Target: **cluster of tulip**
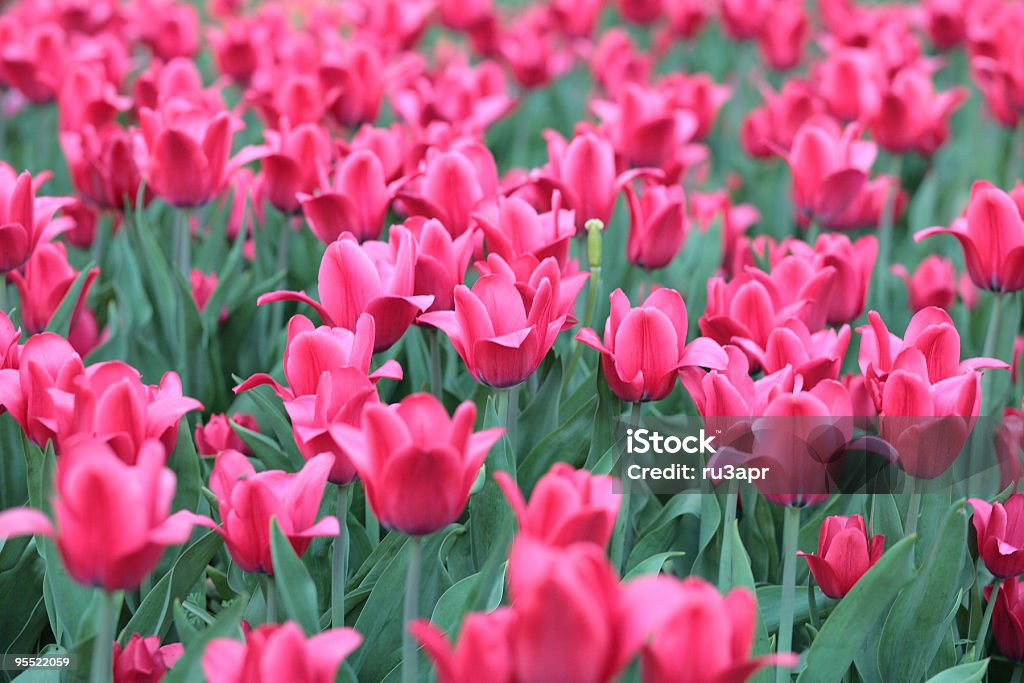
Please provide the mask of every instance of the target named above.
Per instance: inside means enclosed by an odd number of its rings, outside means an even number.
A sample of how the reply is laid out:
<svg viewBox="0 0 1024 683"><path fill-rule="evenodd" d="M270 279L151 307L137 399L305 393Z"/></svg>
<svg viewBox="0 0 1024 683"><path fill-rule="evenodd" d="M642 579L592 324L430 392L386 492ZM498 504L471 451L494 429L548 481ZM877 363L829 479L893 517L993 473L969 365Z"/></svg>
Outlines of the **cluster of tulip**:
<svg viewBox="0 0 1024 683"><path fill-rule="evenodd" d="M820 0L15 0L0 3L0 540L0 644L5 652L74 654L91 683L414 681L513 683L635 681L741 682L774 674L777 680L999 680L1024 678L1024 460L1024 376L1019 371L1024 252L1019 28L1024 30L1024 3L1017 0L923 0L915 4ZM714 436L707 471L757 466L766 475L656 494L621 482L621 426L683 417Z"/></svg>

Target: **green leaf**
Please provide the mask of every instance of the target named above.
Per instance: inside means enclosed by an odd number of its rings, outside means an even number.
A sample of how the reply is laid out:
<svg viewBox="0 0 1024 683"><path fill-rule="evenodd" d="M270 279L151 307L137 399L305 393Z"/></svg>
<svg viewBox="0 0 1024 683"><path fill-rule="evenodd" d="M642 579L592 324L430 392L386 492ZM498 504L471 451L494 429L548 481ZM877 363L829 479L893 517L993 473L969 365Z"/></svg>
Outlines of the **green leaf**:
<svg viewBox="0 0 1024 683"><path fill-rule="evenodd" d="M653 574L659 574L667 562L675 558L684 556L686 553L679 551L671 551L656 554L638 562L625 576L622 580L628 580L642 575Z"/></svg>
<svg viewBox="0 0 1024 683"><path fill-rule="evenodd" d="M201 659L209 642L218 638L228 638L240 635L238 626L245 601L238 601L233 603L218 615L216 623L202 631L196 638L189 642L182 656L161 683L200 683L205 680L201 670Z"/></svg>
<svg viewBox="0 0 1024 683"><path fill-rule="evenodd" d="M319 616L317 606L317 595L314 583L305 566L282 531L276 519L271 520L271 547L274 570L274 582L285 613L289 618L295 621L310 635L319 632Z"/></svg>
<svg viewBox="0 0 1024 683"><path fill-rule="evenodd" d="M188 547L179 555L171 570L161 578L145 596L135 613L122 630L117 640L125 646L133 633L138 633L144 636L153 635L165 636L171 623L170 607L175 600L183 600L203 574L206 567L222 545L221 536L215 531L209 531Z"/></svg>
<svg viewBox="0 0 1024 683"><path fill-rule="evenodd" d="M913 577L913 552L917 538L912 536L902 540L885 553L875 566L870 569L836 607L824 624L807 652L806 667L797 679L799 683L829 682L838 680L850 666L870 628L886 613L898 593Z"/></svg>
<svg viewBox="0 0 1024 683"><path fill-rule="evenodd" d="M934 549L925 563L916 574L912 583L903 590L890 611L883 627L877 657L882 680L917 681L924 679L929 664L935 655L955 613L961 591L960 576L966 553L967 522L962 500L950 507L946 514ZM907 633L915 633L914 638L905 638ZM921 624L928 624L928 628L920 629Z"/></svg>
<svg viewBox="0 0 1024 683"><path fill-rule="evenodd" d="M499 605L503 592L504 571L497 575L496 580L485 577L482 572L466 577L452 585L439 599L431 616L430 621L453 637L458 629L464 615L472 609L470 602L481 591L484 599L479 611L492 611Z"/></svg>
<svg viewBox="0 0 1024 683"><path fill-rule="evenodd" d="M989 659L985 659L978 662L973 662L960 665L942 672L928 679L927 683L980 683L984 678L988 668L989 663Z"/></svg>
<svg viewBox="0 0 1024 683"><path fill-rule="evenodd" d="M81 297L87 281L95 277L95 273L91 272L95 265L92 261L81 270L75 279L63 298L59 306L50 319L46 327L46 331L53 332L67 338L70 329L72 317Z"/></svg>

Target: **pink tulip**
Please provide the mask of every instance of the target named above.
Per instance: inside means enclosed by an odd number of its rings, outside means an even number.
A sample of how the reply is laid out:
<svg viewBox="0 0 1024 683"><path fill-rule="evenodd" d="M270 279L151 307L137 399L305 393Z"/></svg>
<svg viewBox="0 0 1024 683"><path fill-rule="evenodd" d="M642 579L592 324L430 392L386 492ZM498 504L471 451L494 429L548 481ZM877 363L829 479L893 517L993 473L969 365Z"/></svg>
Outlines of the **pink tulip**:
<svg viewBox="0 0 1024 683"><path fill-rule="evenodd" d="M473 214L487 197L487 193L475 166L468 156L455 150L435 155L427 161L418 193L403 191L399 196L408 214L438 219L455 238L471 228Z"/></svg>
<svg viewBox="0 0 1024 683"><path fill-rule="evenodd" d="M158 683L184 653L184 649L182 643L171 643L161 647L159 635L144 637L134 632L126 645L123 649L117 641L113 642L112 670L115 683Z"/></svg>
<svg viewBox="0 0 1024 683"><path fill-rule="evenodd" d="M362 643L362 636L352 628L335 628L307 637L295 622L287 622L281 625L265 624L247 633L243 642L227 638L218 638L211 641L203 654L201 667L208 683L273 683L287 681L291 683L333 683L344 659Z"/></svg>
<svg viewBox="0 0 1024 683"><path fill-rule="evenodd" d="M47 242L69 226L66 221L52 219L53 214L65 204L70 203L70 199L54 197L36 197L35 193L39 186L49 178L49 173L37 174L35 181L27 171L17 175L11 166L0 161L0 273L12 271L26 262L40 242Z"/></svg>
<svg viewBox="0 0 1024 683"><path fill-rule="evenodd" d="M318 70L318 76L322 90L326 95L325 102L327 113L342 126L354 127L364 123L371 123L377 119L385 94L385 88L388 83L384 53L377 41L362 39L358 34L331 47L330 54L326 56Z"/></svg>
<svg viewBox="0 0 1024 683"><path fill-rule="evenodd" d="M799 79L788 79L777 94L766 85L761 88L763 104L746 115L741 125L740 134L741 145L747 154L756 158L770 158L776 155L779 150L790 150L798 132L808 120L812 119L823 111L823 104L807 82Z"/></svg>
<svg viewBox="0 0 1024 683"><path fill-rule="evenodd" d="M21 330L16 328L6 313L0 310L0 370L12 369L17 370L18 368L21 350L18 342L21 336Z"/></svg>
<svg viewBox="0 0 1024 683"><path fill-rule="evenodd" d="M949 137L949 120L954 111L969 97L969 90L963 86L939 93L935 92L931 74L924 68L907 67L901 70L894 75L887 89L883 91L878 110L871 124L872 134L883 148L894 153L914 151L927 155L933 154Z"/></svg>
<svg viewBox="0 0 1024 683"><path fill-rule="evenodd" d="M991 623L994 638L1000 653L1004 656L1018 663L1024 660L1024 591L1018 577L1014 576L1004 580L995 600ZM991 599L992 586L986 586L985 591L986 601Z"/></svg>
<svg viewBox="0 0 1024 683"><path fill-rule="evenodd" d="M249 430L259 432L259 424L251 414L238 413L233 415L219 414L211 415L205 424L197 424L194 434L197 452L200 456L213 457L226 450L236 450L246 455L251 455L250 449L233 428L232 423Z"/></svg>
<svg viewBox="0 0 1024 683"><path fill-rule="evenodd" d="M790 253L808 261L816 269L820 271L830 267L835 269L834 292L844 291L845 296L830 297L827 307L826 323L833 325L851 322L862 315L878 253L878 239L872 235L866 235L853 242L846 235L825 233L818 236L812 248L802 240L788 240L784 242ZM774 266L780 258L776 257L773 261Z"/></svg>
<svg viewBox="0 0 1024 683"><path fill-rule="evenodd" d="M262 191L269 202L280 211L286 213L296 213L300 207L299 195L311 193L320 186L321 179L325 176L334 151L326 129L314 123L304 123L291 128L286 125L279 130L265 129L266 145L259 149L262 170L260 177Z"/></svg>
<svg viewBox="0 0 1024 683"><path fill-rule="evenodd" d="M794 68L800 64L810 32L808 17L800 0L794 1L790 0L773 3L757 37L759 49L766 63L773 69L782 71Z"/></svg>
<svg viewBox="0 0 1024 683"><path fill-rule="evenodd" d="M449 645L443 631L423 619L414 623L409 627L437 669L439 683L475 683L482 680L491 683L513 683L512 659L508 633L513 616L509 608L499 608L490 613L468 613L462 623L457 642Z"/></svg>
<svg viewBox="0 0 1024 683"><path fill-rule="evenodd" d="M611 312L605 327L603 344L592 329L584 328L576 335L578 341L600 352L605 378L614 393L626 402L657 401L666 397L675 386L678 375L683 368L696 366L722 370L726 366L727 358L720 346L710 339L699 338L687 345L687 313L682 297L674 289L662 288L652 292L640 307L632 308L626 295L619 288L611 294Z"/></svg>
<svg viewBox="0 0 1024 683"><path fill-rule="evenodd" d="M523 254L529 254L539 260L554 257L560 268L565 269L568 263L571 239L576 233L574 212L560 209L560 198L554 199L552 212L539 213L524 200L516 197L499 199L496 223L483 215L478 215L476 219L483 232L488 252L498 255L507 262L511 262Z"/></svg>
<svg viewBox="0 0 1024 683"><path fill-rule="evenodd" d="M956 219L950 228L932 227L915 233L914 240L918 241L936 234L949 234L957 238L963 250L968 272L975 285L983 289L994 291L1016 291L1024 288L1024 220L1021 212L1010 196L1005 192L985 181L977 181L973 185L965 217Z"/></svg>
<svg viewBox="0 0 1024 683"><path fill-rule="evenodd" d="M630 165L659 167L667 162L677 147L684 145L693 139L698 127L698 120L692 111L676 105L669 90L632 83L624 83L616 101L595 100L590 107L601 120L603 128L615 151Z"/></svg>
<svg viewBox="0 0 1024 683"><path fill-rule="evenodd" d="M494 10L492 6L492 0L471 0L464 2L457 0L438 0L438 10L442 24L448 28L456 30L465 30L474 27L489 18Z"/></svg>
<svg viewBox="0 0 1024 683"><path fill-rule="evenodd" d="M757 361L758 365L769 375L789 367L801 378L808 389L824 379L837 380L851 337L851 328L845 324L838 331L830 327L812 334L800 319L792 318L770 331L764 351L742 338L734 339L735 343Z"/></svg>
<svg viewBox="0 0 1024 683"><path fill-rule="evenodd" d="M271 550L271 520L275 519L298 556L303 556L313 538L339 535L340 529L337 518L328 515L316 521L327 478L333 464L333 457L328 454L320 455L308 461L299 473L291 474L276 470L257 472L248 459L239 452L228 450L217 456L210 478L210 487L217 499L222 526L214 527L223 538L233 561L244 571L272 575L274 571Z"/></svg>
<svg viewBox="0 0 1024 683"><path fill-rule="evenodd" d="M669 265L681 250L687 234L687 222L685 216L685 198L681 187L650 184L642 196L638 197L629 185L625 189L631 216L630 228L627 245L627 256L632 264L648 269L664 268Z"/></svg>
<svg viewBox="0 0 1024 683"><path fill-rule="evenodd" d="M329 244L345 233L351 233L360 241L378 238L383 230L386 215L396 188L386 183L384 169L378 156L370 150L358 150L347 156L339 165L332 179L331 184L315 196L304 194L299 196L303 211L313 233L323 242Z"/></svg>
<svg viewBox="0 0 1024 683"><path fill-rule="evenodd" d="M91 202L104 209L122 210L126 204L134 207L143 178L134 158L132 134L112 124L99 129L88 126L81 130L60 132L60 142L75 189ZM147 195L151 194L151 188L147 188Z"/></svg>
<svg viewBox="0 0 1024 683"><path fill-rule="evenodd" d="M166 546L182 544L189 538L194 524L210 525L210 519L185 511L169 514L175 490L175 474L163 465L166 455L158 442L148 441L140 447L135 465L128 465L108 447L96 441L81 440L60 455L56 473L53 522L40 511L28 508L13 508L0 513L0 537L40 534L54 539L69 575L82 585L102 587L105 591L134 590L157 565Z"/></svg>
<svg viewBox="0 0 1024 683"><path fill-rule="evenodd" d="M82 372L82 360L68 341L54 333L33 334L19 351L13 340L7 350L6 359L7 366L0 370L0 408L4 409L16 420L30 440L43 448L49 440L56 438L57 409L49 391L60 378L76 376ZM19 361L13 364L14 357Z"/></svg>
<svg viewBox="0 0 1024 683"><path fill-rule="evenodd" d="M592 475L585 470L577 470L565 463L556 463L536 484L528 505L516 484L506 472L495 472L494 476L517 516L521 536L535 538L552 547L564 547L581 542L594 544L600 547L606 547L611 537L619 511L621 498L613 493L613 478L605 475Z"/></svg>
<svg viewBox="0 0 1024 683"><path fill-rule="evenodd" d="M426 311L452 310L454 306L454 291L456 286L463 284L472 255L477 234L472 229L455 238L438 220L413 217L405 221L404 225L416 237L418 245L415 273L414 294L419 295L434 296L433 304Z"/></svg>
<svg viewBox="0 0 1024 683"><path fill-rule="evenodd" d="M643 683L693 682L710 683L738 683L749 680L757 671L768 666L795 666L799 660L794 653L782 653L754 658L750 658L757 622L757 606L755 596L745 588L735 588L723 597L714 586L698 577L679 579L666 575L641 577L626 583L622 590L622 601L628 611L624 625L626 649L640 651Z"/></svg>
<svg viewBox="0 0 1024 683"><path fill-rule="evenodd" d="M756 37L767 18L773 4L772 0L722 0L719 10L723 28L728 36L734 40L748 40Z"/></svg>
<svg viewBox="0 0 1024 683"><path fill-rule="evenodd" d="M880 558L883 552L885 539L884 535L874 535L868 538L863 517L859 515L847 516L827 516L821 524L817 556L798 552L799 556L804 557L815 580L826 596L837 599L844 597L860 579Z"/></svg>
<svg viewBox="0 0 1024 683"><path fill-rule="evenodd" d="M414 295L415 269L417 245L414 237L404 227L396 226L390 231L389 242L368 242L360 245L352 234L346 233L329 245L321 261L318 280L321 301L317 302L303 292L279 291L262 295L257 301L258 305L278 301L299 301L312 306L327 325L354 330L360 316L365 312L373 318L376 329L373 351L378 352L388 349L402 336L418 314L428 309L434 299L430 296Z"/></svg>
<svg viewBox="0 0 1024 683"><path fill-rule="evenodd" d="M586 277L575 277L563 283L557 262L550 256L535 267L526 280L516 273L498 256L492 254L488 262L492 267L471 288L461 285L455 288L455 311L437 311L420 316L421 323L439 328L448 335L471 375L480 383L499 388L513 386L526 380L537 369L561 330L568 324L571 304Z"/></svg>
<svg viewBox="0 0 1024 683"><path fill-rule="evenodd" d="M1024 494L1016 493L1008 498L1005 503L990 503L977 498L969 498L968 503L975 509L972 520L977 536L978 553L988 570L998 578L1012 578L1024 573L1024 527L1021 512L1024 507Z"/></svg>
<svg viewBox="0 0 1024 683"><path fill-rule="evenodd" d="M450 417L439 400L429 394L414 394L391 406L370 404L363 410L361 430L340 422L332 425L331 432L335 440L350 459L364 484L371 507L383 525L409 535L423 535L432 533L455 521L462 513L467 503L471 487L489 450L505 430L497 428L472 433L477 410L471 401L462 403Z"/></svg>
<svg viewBox="0 0 1024 683"><path fill-rule="evenodd" d="M957 291L956 273L952 261L937 254L930 254L920 262L912 275L907 270L902 264L894 264L890 270L903 280L908 290L908 305L915 313L925 308L934 307L950 310L955 302Z"/></svg>

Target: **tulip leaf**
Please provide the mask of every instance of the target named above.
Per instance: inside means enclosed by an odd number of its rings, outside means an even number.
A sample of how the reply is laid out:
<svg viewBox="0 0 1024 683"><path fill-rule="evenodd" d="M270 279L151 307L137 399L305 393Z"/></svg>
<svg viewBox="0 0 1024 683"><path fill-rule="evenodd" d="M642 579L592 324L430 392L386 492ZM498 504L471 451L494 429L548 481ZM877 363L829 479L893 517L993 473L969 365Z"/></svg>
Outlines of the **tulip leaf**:
<svg viewBox="0 0 1024 683"><path fill-rule="evenodd" d="M244 394L250 398L255 405L255 416L261 429L270 428L283 452L288 456L291 465L285 471L297 471L301 469L305 462L295 443L289 419L281 402L268 386L257 386ZM242 381L236 377L236 381Z"/></svg>
<svg viewBox="0 0 1024 683"><path fill-rule="evenodd" d="M200 469L200 463L193 439L188 420L183 417L178 424L177 439L174 451L168 455L167 466L176 474L176 486L172 509L196 511L200 504L203 481Z"/></svg>
<svg viewBox="0 0 1024 683"><path fill-rule="evenodd" d="M651 574L660 574L665 564L672 559L685 556L686 552L676 551L669 551L655 554L635 564L624 576L623 580L628 580L639 576Z"/></svg>
<svg viewBox="0 0 1024 683"><path fill-rule="evenodd" d="M216 622L198 634L188 643L182 656L163 679L161 683L200 683L205 680L201 668L201 659L209 642L215 639L237 637L240 633L238 627L245 601L235 601L218 614Z"/></svg>
<svg viewBox="0 0 1024 683"><path fill-rule="evenodd" d="M987 672L990 659L985 659L978 662L972 662L963 664L946 670L928 679L927 683L978 683L983 680Z"/></svg>
<svg viewBox="0 0 1024 683"><path fill-rule="evenodd" d="M584 461L589 436L593 428L592 421L597 399L592 394L586 402L559 425L557 429L541 439L519 463L518 480L526 495L531 490L536 482L551 466L555 460L568 462L576 466Z"/></svg>
<svg viewBox="0 0 1024 683"><path fill-rule="evenodd" d="M28 652L34 648L38 637L46 623L46 613L42 586L45 566L31 536L7 539L0 548L0 595L4 595L4 609L0 614L0 652Z"/></svg>
<svg viewBox="0 0 1024 683"><path fill-rule="evenodd" d="M297 623L310 635L319 632L319 617L315 584L302 561L296 554L291 544L282 531L276 519L271 520L271 546L274 574L273 580L286 616Z"/></svg>
<svg viewBox="0 0 1024 683"><path fill-rule="evenodd" d="M924 678L929 664L935 656L954 616L961 589L961 571L965 558L967 523L962 500L951 506L945 515L937 542L924 565L918 570L912 583L903 590L892 607L882 629L878 653L878 664L883 680L918 681ZM930 624L929 628L923 632L918 628L920 624ZM902 635L913 632L917 633L914 638L906 638Z"/></svg>
<svg viewBox="0 0 1024 683"><path fill-rule="evenodd" d="M288 471L292 468L292 464L288 457L275 441L260 433L246 428L232 421L231 426L235 432L252 451L253 455L268 469L274 469Z"/></svg>
<svg viewBox="0 0 1024 683"><path fill-rule="evenodd" d="M461 579L443 593L434 608L430 621L454 638L464 615L474 607L470 603L478 593L482 596L482 603L478 611L492 611L499 605L503 592L504 571L500 571L495 577L488 577L482 572Z"/></svg>
<svg viewBox="0 0 1024 683"><path fill-rule="evenodd" d="M913 555L916 537L912 536L900 541L885 553L879 561L857 582L849 593L841 600L823 625L806 655L806 667L799 676L798 683L823 683L839 680L852 663L869 630L887 611L899 592L913 577Z"/></svg>
<svg viewBox="0 0 1024 683"><path fill-rule="evenodd" d="M125 646L133 633L138 633L144 636L153 635L165 636L171 624L170 607L175 600L183 600L203 574L206 567L223 543L220 536L216 531L209 531L185 549L178 557L170 571L162 577L144 597L136 612L121 631L118 641Z"/></svg>
<svg viewBox="0 0 1024 683"><path fill-rule="evenodd" d="M559 422L559 402L563 372L561 360L556 354L550 353L538 373L542 373L546 365L550 367L540 386L520 416L518 436L520 440L519 449L520 453L529 453L543 437L557 429Z"/></svg>
<svg viewBox="0 0 1024 683"><path fill-rule="evenodd" d="M96 265L91 261L81 270L62 299L60 304L46 325L46 331L55 333L66 338L69 333L73 316L87 282L95 274L90 272Z"/></svg>
<svg viewBox="0 0 1024 683"><path fill-rule="evenodd" d="M100 595L98 590L85 587L74 581L64 567L62 558L53 540L37 538L38 548L46 566L44 582L44 595L51 626L59 645L69 647L90 633L95 621L92 610L99 601Z"/></svg>

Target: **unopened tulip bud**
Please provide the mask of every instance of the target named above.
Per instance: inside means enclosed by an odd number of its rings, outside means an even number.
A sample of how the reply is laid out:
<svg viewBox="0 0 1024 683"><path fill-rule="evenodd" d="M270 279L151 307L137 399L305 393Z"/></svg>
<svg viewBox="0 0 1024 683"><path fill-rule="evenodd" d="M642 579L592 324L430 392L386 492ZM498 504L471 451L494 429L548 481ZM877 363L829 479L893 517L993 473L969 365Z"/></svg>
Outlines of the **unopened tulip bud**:
<svg viewBox="0 0 1024 683"><path fill-rule="evenodd" d="M602 259L602 235L604 227L604 223L598 219L591 219L586 222L585 227L587 234L588 261L591 268L600 268Z"/></svg>

